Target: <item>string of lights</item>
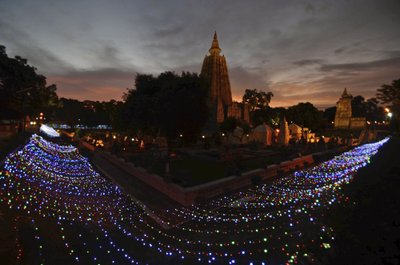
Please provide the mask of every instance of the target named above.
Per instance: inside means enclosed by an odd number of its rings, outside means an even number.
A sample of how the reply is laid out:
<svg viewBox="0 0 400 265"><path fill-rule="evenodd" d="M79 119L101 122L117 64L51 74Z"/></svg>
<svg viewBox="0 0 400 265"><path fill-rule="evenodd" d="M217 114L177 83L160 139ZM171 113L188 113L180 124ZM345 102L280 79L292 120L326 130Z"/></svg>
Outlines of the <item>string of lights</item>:
<svg viewBox="0 0 400 265"><path fill-rule="evenodd" d="M1 203L8 206L10 210L28 218L34 230L34 236L39 247L38 254L41 260L49 260L50 251L46 251L46 240L50 240L45 227L54 227L53 235L63 247L70 264L128 264L157 263L161 260L166 260L172 264L214 263L236 264L298 263L300 259L312 259L312 252L321 249L329 248L334 240L334 231L323 222L325 210L334 204L349 203L347 198L341 191L342 186L350 182L359 168L366 166L371 158L388 139L378 142L357 147L328 161L307 169L297 171L268 185L263 185L213 200L207 203L167 210L156 213L170 225L169 229L161 228L149 215L142 204L133 200L119 188L94 170L87 159L80 155L75 147L56 144L37 135L33 135L28 144L19 151L9 155L0 174L0 191ZM23 252L17 239L18 260L22 259Z"/></svg>

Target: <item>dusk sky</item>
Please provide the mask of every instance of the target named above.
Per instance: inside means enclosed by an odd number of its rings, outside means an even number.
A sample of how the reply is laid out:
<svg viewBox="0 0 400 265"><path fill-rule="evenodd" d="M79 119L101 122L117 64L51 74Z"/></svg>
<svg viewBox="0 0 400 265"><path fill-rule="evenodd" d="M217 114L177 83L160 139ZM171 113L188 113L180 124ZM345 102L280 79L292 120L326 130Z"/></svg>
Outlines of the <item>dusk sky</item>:
<svg viewBox="0 0 400 265"><path fill-rule="evenodd" d="M164 71L184 71L200 72L202 62L210 47L214 31L217 31L221 49L227 60L233 95L238 101L248 87L274 92L271 106L287 106L308 101L321 108L335 105L345 86L353 96L360 95L369 98L375 95L377 88L400 77L400 0L352 1L199 1L118 1L114 0L72 1L38 1L0 0L0 44L5 45L10 56L20 55L47 77L49 84L56 83L59 96L79 99L101 100L120 99L123 93L134 85L135 73L147 73L158 74Z"/></svg>

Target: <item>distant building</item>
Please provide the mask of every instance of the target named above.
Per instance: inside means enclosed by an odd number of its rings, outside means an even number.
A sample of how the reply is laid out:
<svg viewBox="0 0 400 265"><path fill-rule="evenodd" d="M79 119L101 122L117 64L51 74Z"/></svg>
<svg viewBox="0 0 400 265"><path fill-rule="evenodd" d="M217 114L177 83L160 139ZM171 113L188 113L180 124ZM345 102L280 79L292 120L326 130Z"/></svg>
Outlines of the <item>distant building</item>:
<svg viewBox="0 0 400 265"><path fill-rule="evenodd" d="M261 143L267 146L271 146L272 144L272 137L274 133L273 129L269 126L266 124L264 123L254 128L250 135L250 140L253 141Z"/></svg>
<svg viewBox="0 0 400 265"><path fill-rule="evenodd" d="M303 138L305 139L309 139L308 138L309 129L305 127L302 127L294 123L290 123L288 126L289 129L290 139L292 139L297 142Z"/></svg>
<svg viewBox="0 0 400 265"><path fill-rule="evenodd" d="M336 105L336 111L335 115L334 128L337 129L353 129L351 130L361 129L365 128L366 124L366 118L364 117L352 117L352 106L351 104L352 100L352 96L348 93L346 88L345 88L340 99L339 100Z"/></svg>
<svg viewBox="0 0 400 265"><path fill-rule="evenodd" d="M232 101L232 96L226 60L224 55L220 55L221 51L218 41L216 32L215 32L211 47L209 50L209 55L206 55L204 59L201 71L201 76L209 83L209 93L208 91L209 104L211 111L211 115L210 122L215 126L219 123L223 122L226 118L231 117L248 122L250 121L249 116L249 109L248 105L241 103Z"/></svg>

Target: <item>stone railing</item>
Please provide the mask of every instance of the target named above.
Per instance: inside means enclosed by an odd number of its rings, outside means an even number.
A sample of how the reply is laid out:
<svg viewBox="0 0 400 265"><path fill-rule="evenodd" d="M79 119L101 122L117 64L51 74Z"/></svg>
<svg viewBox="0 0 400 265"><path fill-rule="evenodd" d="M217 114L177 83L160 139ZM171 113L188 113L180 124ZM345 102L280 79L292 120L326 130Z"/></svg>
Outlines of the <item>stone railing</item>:
<svg viewBox="0 0 400 265"><path fill-rule="evenodd" d="M102 151L101 156L108 161L127 173L147 184L173 200L185 206L189 206L195 202L207 199L246 187L250 186L256 181L260 183L264 182L271 178L284 175L295 170L297 170L314 163L313 155L308 155L291 160L282 162L278 165L269 165L262 169L257 169L246 172L238 176L231 176L191 187L182 187L174 183L167 182L161 177L157 175L149 173L144 169L140 167L135 167L131 162L126 162L122 159L110 154Z"/></svg>

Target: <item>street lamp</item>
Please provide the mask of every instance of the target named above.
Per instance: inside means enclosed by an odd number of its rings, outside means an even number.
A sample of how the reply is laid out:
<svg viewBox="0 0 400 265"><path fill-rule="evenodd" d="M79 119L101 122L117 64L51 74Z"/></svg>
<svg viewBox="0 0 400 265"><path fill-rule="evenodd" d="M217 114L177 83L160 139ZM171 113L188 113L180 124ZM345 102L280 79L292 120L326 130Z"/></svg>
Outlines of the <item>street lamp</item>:
<svg viewBox="0 0 400 265"><path fill-rule="evenodd" d="M389 119L392 118L393 114L388 107L385 107L384 109L387 114L387 116Z"/></svg>

